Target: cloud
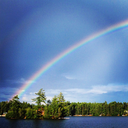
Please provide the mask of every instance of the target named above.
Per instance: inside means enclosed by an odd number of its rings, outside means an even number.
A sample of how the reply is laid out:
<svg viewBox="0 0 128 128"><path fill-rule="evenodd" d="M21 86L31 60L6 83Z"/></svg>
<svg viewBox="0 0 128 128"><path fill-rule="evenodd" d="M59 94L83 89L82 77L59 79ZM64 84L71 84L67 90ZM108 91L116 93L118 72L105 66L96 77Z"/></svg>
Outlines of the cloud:
<svg viewBox="0 0 128 128"><path fill-rule="evenodd" d="M29 99L25 96L23 96L22 99L23 100L27 101Z"/></svg>
<svg viewBox="0 0 128 128"><path fill-rule="evenodd" d="M82 88L77 88L61 89L51 89L45 90L45 92L47 100L49 99L52 100L52 99L56 94L56 96L61 92L62 92L67 102L68 101L73 102L78 102L78 101L80 102L84 100L82 99L86 99L86 103L87 101L90 102L94 102L94 100L97 100L96 97L99 96L101 97L102 94L112 93L119 92L127 92L128 90L128 85L121 85L110 84L106 85L99 85L91 86L91 87L86 89ZM35 103L30 100L34 98L38 95L35 95L35 92L31 92L27 94L25 94L21 97L21 101L26 101L30 103Z"/></svg>
<svg viewBox="0 0 128 128"><path fill-rule="evenodd" d="M51 96L46 96L47 100L52 100L54 98Z"/></svg>
<svg viewBox="0 0 128 128"><path fill-rule="evenodd" d="M119 85L95 85L97 86L93 86L89 89L81 89L77 88L64 90L72 93L87 94L100 94L113 92L117 92L121 91L124 92L128 91L128 86L124 85L126 86L121 85L123 86Z"/></svg>
<svg viewBox="0 0 128 128"><path fill-rule="evenodd" d="M70 76L65 76L65 78L70 80L74 79L76 79Z"/></svg>
<svg viewBox="0 0 128 128"><path fill-rule="evenodd" d="M1 100L4 99L5 100L9 100L10 98L11 96L12 98L12 94L14 94L18 89L19 88L7 87L3 87L1 88L0 89L0 96Z"/></svg>
<svg viewBox="0 0 128 128"><path fill-rule="evenodd" d="M36 97L36 95L31 93L32 94L24 94L20 99L21 102L25 101L26 102L31 103L29 104L34 104L36 103L31 100Z"/></svg>
<svg viewBox="0 0 128 128"><path fill-rule="evenodd" d="M28 94L32 95L36 93L37 92L31 92Z"/></svg>
<svg viewBox="0 0 128 128"><path fill-rule="evenodd" d="M0 93L9 93L7 94L12 93L18 90L18 88L14 87L4 87L0 88Z"/></svg>
<svg viewBox="0 0 128 128"><path fill-rule="evenodd" d="M35 92L30 92L30 94L24 94L20 99L21 103L22 102L24 101L29 103L32 104L36 104L36 103L32 101L32 99L37 97L37 95L35 95ZM51 96L46 96L47 101L48 100L52 100L53 97ZM42 104L44 104L43 102Z"/></svg>
<svg viewBox="0 0 128 128"><path fill-rule="evenodd" d="M26 80L23 78L16 80L6 80L6 82L8 82L12 84L22 84L31 83L35 83L35 81L27 80Z"/></svg>
<svg viewBox="0 0 128 128"><path fill-rule="evenodd" d="M124 85L126 86L122 85L99 85L97 86L93 86L92 89L88 90L87 93L100 94L113 92L117 92L121 91L124 92L128 91L128 86Z"/></svg>
<svg viewBox="0 0 128 128"><path fill-rule="evenodd" d="M45 91L46 93L46 95L57 95L58 94L63 90L59 89L49 89Z"/></svg>
<svg viewBox="0 0 128 128"><path fill-rule="evenodd" d="M81 93L85 93L86 90L84 89L75 88L71 89L67 89L64 91L70 92Z"/></svg>
<svg viewBox="0 0 128 128"><path fill-rule="evenodd" d="M126 85L118 85L111 84L107 85L96 85L89 88L88 89L78 88L63 89L50 89L46 91L47 96L48 95L52 95L54 94L56 95L60 93L61 92L63 92L63 94L75 93L80 94L101 94L113 92L117 92L121 91L124 92L128 91L128 86Z"/></svg>
<svg viewBox="0 0 128 128"><path fill-rule="evenodd" d="M62 74L63 77L69 80L72 80L77 79L72 75L66 74Z"/></svg>

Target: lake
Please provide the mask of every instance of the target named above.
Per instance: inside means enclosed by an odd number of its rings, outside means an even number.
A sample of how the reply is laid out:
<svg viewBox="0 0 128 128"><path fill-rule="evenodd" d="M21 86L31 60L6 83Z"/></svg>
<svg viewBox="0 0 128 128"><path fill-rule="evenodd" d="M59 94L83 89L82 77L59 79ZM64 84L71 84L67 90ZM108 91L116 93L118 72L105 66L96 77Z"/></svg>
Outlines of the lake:
<svg viewBox="0 0 128 128"><path fill-rule="evenodd" d="M0 117L0 128L128 128L128 117L68 117L71 119L57 120L10 120L3 117Z"/></svg>

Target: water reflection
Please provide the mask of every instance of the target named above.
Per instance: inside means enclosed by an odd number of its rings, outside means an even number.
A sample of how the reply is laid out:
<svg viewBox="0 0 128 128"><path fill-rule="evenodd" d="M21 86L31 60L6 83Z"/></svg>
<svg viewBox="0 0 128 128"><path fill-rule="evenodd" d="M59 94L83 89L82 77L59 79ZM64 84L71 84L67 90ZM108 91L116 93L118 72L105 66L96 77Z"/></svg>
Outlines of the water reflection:
<svg viewBox="0 0 128 128"><path fill-rule="evenodd" d="M9 120L5 118L0 118L0 128L84 128L82 127L90 128L94 128L92 127L99 128L113 128L111 127L118 128L127 128L128 124L128 117L70 117L70 119L62 120Z"/></svg>

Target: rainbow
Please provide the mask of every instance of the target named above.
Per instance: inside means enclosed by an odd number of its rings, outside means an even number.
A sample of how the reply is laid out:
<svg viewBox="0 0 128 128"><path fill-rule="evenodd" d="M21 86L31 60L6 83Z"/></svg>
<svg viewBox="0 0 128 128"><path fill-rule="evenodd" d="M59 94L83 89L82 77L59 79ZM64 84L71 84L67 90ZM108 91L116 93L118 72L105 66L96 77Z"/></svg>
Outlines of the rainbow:
<svg viewBox="0 0 128 128"><path fill-rule="evenodd" d="M28 82L21 86L21 88L12 96L19 95L17 96L21 97L25 91L26 90L32 85L34 81L35 81L49 69L55 64L69 54L77 49L90 42L96 39L112 32L119 30L123 28L128 27L128 20L126 20L124 21L109 27L90 36L78 42L74 45L70 47L58 55L50 61L41 67L34 75L29 78Z"/></svg>

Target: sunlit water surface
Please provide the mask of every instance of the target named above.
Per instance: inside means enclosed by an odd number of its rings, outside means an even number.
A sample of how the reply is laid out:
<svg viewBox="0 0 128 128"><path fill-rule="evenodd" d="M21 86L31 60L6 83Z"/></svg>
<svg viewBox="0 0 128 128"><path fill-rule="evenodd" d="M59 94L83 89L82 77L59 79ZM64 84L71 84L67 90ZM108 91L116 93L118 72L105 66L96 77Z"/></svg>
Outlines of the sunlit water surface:
<svg viewBox="0 0 128 128"><path fill-rule="evenodd" d="M128 128L128 117L68 117L71 119L57 120L9 120L5 118L1 117L0 118L0 128Z"/></svg>

